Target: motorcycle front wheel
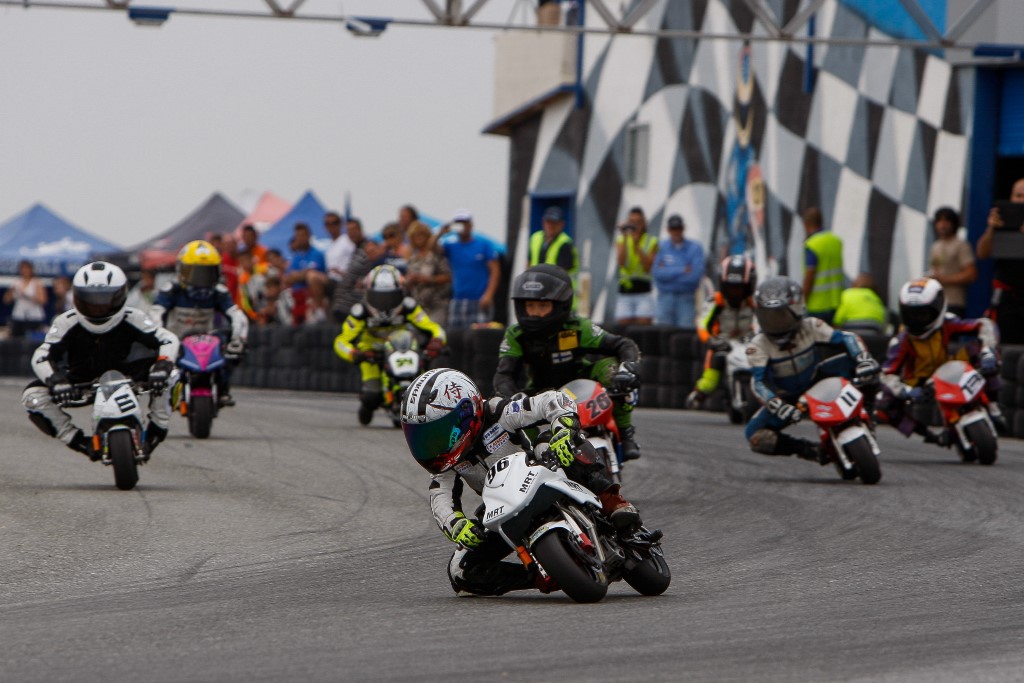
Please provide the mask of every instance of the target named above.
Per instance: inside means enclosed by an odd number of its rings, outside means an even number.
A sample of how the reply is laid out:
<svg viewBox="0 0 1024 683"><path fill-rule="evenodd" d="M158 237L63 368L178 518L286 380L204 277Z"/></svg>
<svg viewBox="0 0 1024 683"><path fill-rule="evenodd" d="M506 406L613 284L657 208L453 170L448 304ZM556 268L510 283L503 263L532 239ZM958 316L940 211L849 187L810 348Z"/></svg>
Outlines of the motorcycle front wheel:
<svg viewBox="0 0 1024 683"><path fill-rule="evenodd" d="M193 396L190 401L188 416L188 422L190 434L199 439L205 439L210 436L214 412L213 396Z"/></svg>
<svg viewBox="0 0 1024 683"><path fill-rule="evenodd" d="M862 483L866 485L877 484L881 478L880 465L868 437L862 435L843 446L846 455L854 465Z"/></svg>
<svg viewBox="0 0 1024 683"><path fill-rule="evenodd" d="M596 576L592 569L576 559L574 550L570 547L571 543L564 531L556 530L543 536L533 547L533 553L544 570L557 584L560 589L573 600L580 603L593 603L602 600L607 592L607 584Z"/></svg>
<svg viewBox="0 0 1024 683"><path fill-rule="evenodd" d="M651 555L632 569L623 573L623 578L627 584L639 593L646 596L656 596L662 594L668 587L671 581L671 573L663 556L659 553Z"/></svg>
<svg viewBox="0 0 1024 683"><path fill-rule="evenodd" d="M994 464L997 458L997 440L996 436L992 431L987 422L983 420L971 424L966 427L964 431L968 439L973 445L973 449L977 456L978 462L983 465L990 465Z"/></svg>
<svg viewBox="0 0 1024 683"><path fill-rule="evenodd" d="M109 455L114 472L116 487L121 490L132 490L138 481L138 473L134 447L131 433L126 430L118 430L108 434L107 438Z"/></svg>

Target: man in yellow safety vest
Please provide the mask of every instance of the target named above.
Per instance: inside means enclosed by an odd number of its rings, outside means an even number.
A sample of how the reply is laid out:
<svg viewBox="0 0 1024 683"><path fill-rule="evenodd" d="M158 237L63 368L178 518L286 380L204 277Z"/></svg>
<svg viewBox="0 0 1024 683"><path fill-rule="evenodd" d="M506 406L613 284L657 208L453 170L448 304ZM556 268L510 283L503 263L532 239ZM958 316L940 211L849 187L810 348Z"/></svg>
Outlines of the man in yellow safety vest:
<svg viewBox="0 0 1024 683"><path fill-rule="evenodd" d="M803 212L803 220L807 237L805 244L805 268L803 284L808 315L819 318L830 324L840 303L841 295L846 283L843 267L843 247L841 239L832 233L824 231L821 209L812 206Z"/></svg>
<svg viewBox="0 0 1024 683"><path fill-rule="evenodd" d="M543 212L542 223L542 230L532 233L529 245L528 267L543 264L555 265L560 267L568 273L575 284L579 266L578 254L572 239L564 232L565 224L562 209L557 206L550 206Z"/></svg>

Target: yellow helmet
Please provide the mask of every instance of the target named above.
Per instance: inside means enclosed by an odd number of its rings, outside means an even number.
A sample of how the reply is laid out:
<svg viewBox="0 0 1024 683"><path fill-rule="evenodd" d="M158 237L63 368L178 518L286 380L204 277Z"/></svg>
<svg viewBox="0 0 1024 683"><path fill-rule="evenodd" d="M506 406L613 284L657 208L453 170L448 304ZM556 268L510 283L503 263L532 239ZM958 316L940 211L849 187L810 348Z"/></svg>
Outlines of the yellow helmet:
<svg viewBox="0 0 1024 683"><path fill-rule="evenodd" d="M179 283L184 287L202 290L212 290L220 280L221 272L221 256L215 247L209 242L202 240L195 240L185 245L178 253L176 267Z"/></svg>

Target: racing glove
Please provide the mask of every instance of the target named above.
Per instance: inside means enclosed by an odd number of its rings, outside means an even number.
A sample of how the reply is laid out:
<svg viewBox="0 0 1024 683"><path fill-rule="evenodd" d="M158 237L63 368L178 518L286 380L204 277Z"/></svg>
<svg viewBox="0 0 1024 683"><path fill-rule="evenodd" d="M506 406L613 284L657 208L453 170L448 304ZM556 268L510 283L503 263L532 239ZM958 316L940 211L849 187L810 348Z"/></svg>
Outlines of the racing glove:
<svg viewBox="0 0 1024 683"><path fill-rule="evenodd" d="M613 386L616 391L621 392L629 391L639 387L639 363L632 361L625 361L620 364L613 378Z"/></svg>
<svg viewBox="0 0 1024 683"><path fill-rule="evenodd" d="M708 346L712 351L720 353L728 353L731 349L731 345L728 339L716 336L711 338L708 342Z"/></svg>
<svg viewBox="0 0 1024 683"><path fill-rule="evenodd" d="M432 359L437 357L443 349L444 343L440 338L435 337L429 341L425 348L425 353L427 357Z"/></svg>
<svg viewBox="0 0 1024 683"><path fill-rule="evenodd" d="M357 364L362 363L375 363L377 359L376 353L371 350L363 351L357 350L352 353L352 362Z"/></svg>
<svg viewBox="0 0 1024 683"><path fill-rule="evenodd" d="M557 456L562 467L569 467L575 460L574 446L579 434L579 426L577 421L569 416L564 415L557 418L552 424L552 435L548 443L550 452Z"/></svg>
<svg viewBox="0 0 1024 683"><path fill-rule="evenodd" d="M932 393L932 388L928 385L921 385L923 386L914 387L904 386L902 394L905 399L915 403L920 403L928 401L931 397Z"/></svg>
<svg viewBox="0 0 1024 683"><path fill-rule="evenodd" d="M225 347L225 357L230 360L240 360L244 357L246 350L246 344L241 338L232 338Z"/></svg>
<svg viewBox="0 0 1024 683"><path fill-rule="evenodd" d="M795 424L801 420L802 414L796 406L785 402L780 397L774 397L767 402L766 407L767 411L786 423Z"/></svg>
<svg viewBox="0 0 1024 683"><path fill-rule="evenodd" d="M481 545L485 537L486 531L481 525L474 520L467 519L462 512L454 512L456 519L451 524L451 529L444 532L447 537L452 541L470 549L476 548Z"/></svg>
<svg viewBox="0 0 1024 683"><path fill-rule="evenodd" d="M55 402L62 404L76 400L81 396L80 390L71 383L66 374L58 372L51 375L47 380L47 384L51 395Z"/></svg>
<svg viewBox="0 0 1024 683"><path fill-rule="evenodd" d="M880 372L880 367L877 361L867 352L862 352L857 356L854 377L855 383L860 384L871 384L877 382Z"/></svg>
<svg viewBox="0 0 1024 683"><path fill-rule="evenodd" d="M166 358L159 358L151 368L149 373L148 380L149 389L153 392L159 394L167 388L169 379L175 367L173 362Z"/></svg>
<svg viewBox="0 0 1024 683"><path fill-rule="evenodd" d="M986 347L981 352L979 358L979 371L982 375L991 376L998 372L998 359L995 353L992 349Z"/></svg>

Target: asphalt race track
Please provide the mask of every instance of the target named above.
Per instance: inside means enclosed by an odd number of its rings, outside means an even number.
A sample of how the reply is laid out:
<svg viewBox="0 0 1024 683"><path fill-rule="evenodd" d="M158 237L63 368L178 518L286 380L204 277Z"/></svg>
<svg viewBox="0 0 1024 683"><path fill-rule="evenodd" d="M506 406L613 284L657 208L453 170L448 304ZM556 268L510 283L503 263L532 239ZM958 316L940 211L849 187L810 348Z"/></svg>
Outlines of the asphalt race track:
<svg viewBox="0 0 1024 683"><path fill-rule="evenodd" d="M619 582L601 604L580 606L557 594L522 593L489 599L453 597L444 572L452 548L428 516L426 474L407 456L402 435L378 418L371 428L357 427L353 397L238 390L238 407L223 411L208 441L190 439L181 417L131 493L115 490L112 473L39 434L19 409L20 381L1 384L3 449L0 455L0 681L505 680L882 680L905 681L1021 680L1024 675L1024 442L1003 441L996 466L961 465L953 453L881 432L883 479L875 488L841 481L831 467L752 454L722 414L640 410L637 419L644 458L628 468L626 491L651 525L662 528L674 582L664 596L644 599Z"/></svg>

